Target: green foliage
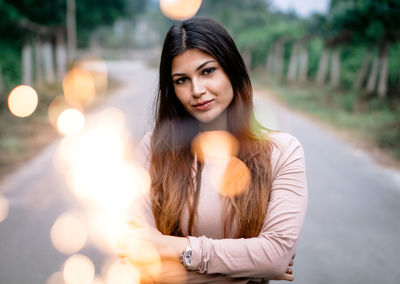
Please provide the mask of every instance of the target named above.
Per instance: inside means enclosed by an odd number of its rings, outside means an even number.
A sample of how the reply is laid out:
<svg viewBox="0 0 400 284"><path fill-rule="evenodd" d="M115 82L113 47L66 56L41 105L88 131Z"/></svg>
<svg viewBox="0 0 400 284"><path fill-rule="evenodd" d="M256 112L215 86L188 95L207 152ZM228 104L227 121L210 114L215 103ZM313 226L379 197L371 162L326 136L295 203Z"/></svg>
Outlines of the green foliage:
<svg viewBox="0 0 400 284"><path fill-rule="evenodd" d="M389 52L388 69L389 77L389 89L396 90L397 90L397 95L400 90L400 64L399 60L400 56L400 42L397 42L392 44L390 49Z"/></svg>
<svg viewBox="0 0 400 284"><path fill-rule="evenodd" d="M393 155L396 159L400 160L400 112L387 99L376 98L366 101L355 92L351 91L343 92L336 92L328 88L318 88L307 85L305 86L293 86L283 85L271 78L265 81L265 76L263 72L255 72L251 75L256 87L261 88L266 88L283 100L292 107L306 112L340 129L351 131L357 137L362 140L386 150Z"/></svg>
<svg viewBox="0 0 400 284"><path fill-rule="evenodd" d="M365 56L366 56L367 48L362 46L354 46L346 45L341 48L341 78L340 78L342 86L348 89L351 89L355 80L356 80L357 73L360 67Z"/></svg>
<svg viewBox="0 0 400 284"><path fill-rule="evenodd" d="M99 1L93 0L80 0L76 2L76 13L78 32L78 46L82 47L87 45L87 41L91 32L95 28L101 25L108 25L112 23L119 17L126 16L128 11L127 6L127 0L102 0L100 5ZM144 4L141 6L133 6L136 10L129 11L134 15L143 11L145 7L143 0L139 2Z"/></svg>
<svg viewBox="0 0 400 284"><path fill-rule="evenodd" d="M377 42L383 39L392 40L399 39L400 33L398 28L400 25L400 1L396 0L384 0L380 1L376 0L356 0L350 1L342 0L338 0L332 2L328 16L332 26L339 31L345 30L350 31L354 34L353 40L360 43L368 41Z"/></svg>
<svg viewBox="0 0 400 284"><path fill-rule="evenodd" d="M318 68L319 61L319 57L322 51L323 47L323 41L320 37L315 37L310 40L310 41L308 45L309 58L308 67L308 75L314 78L317 72Z"/></svg>

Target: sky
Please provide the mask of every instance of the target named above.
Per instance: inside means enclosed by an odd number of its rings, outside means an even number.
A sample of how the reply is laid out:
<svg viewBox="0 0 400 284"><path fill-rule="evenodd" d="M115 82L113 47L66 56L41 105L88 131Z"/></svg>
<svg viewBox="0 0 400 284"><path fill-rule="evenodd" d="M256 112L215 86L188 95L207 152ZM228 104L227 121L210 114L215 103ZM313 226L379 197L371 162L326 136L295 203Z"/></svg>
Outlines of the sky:
<svg viewBox="0 0 400 284"><path fill-rule="evenodd" d="M325 13L327 11L329 4L330 0L271 0L271 3L278 9L283 11L287 11L291 9L294 9L298 15L303 16L301 17L306 17L315 12Z"/></svg>

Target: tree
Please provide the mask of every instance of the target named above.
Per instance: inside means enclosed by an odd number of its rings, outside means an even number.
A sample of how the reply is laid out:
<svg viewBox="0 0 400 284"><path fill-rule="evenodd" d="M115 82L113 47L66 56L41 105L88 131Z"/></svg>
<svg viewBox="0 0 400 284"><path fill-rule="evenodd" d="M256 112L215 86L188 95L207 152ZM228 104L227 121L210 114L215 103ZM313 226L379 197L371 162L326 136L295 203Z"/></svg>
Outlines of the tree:
<svg viewBox="0 0 400 284"><path fill-rule="evenodd" d="M352 33L352 43L360 45L375 46L378 51L372 65L367 84L367 92L374 92L378 81L378 95L382 97L386 96L387 91L388 73L388 57L390 45L400 39L400 32L398 28L400 25L400 2L396 0L385 0L381 1L373 0L355 0L351 1L335 0L331 4L331 17L333 25L339 30L350 33ZM366 74L365 70L369 60L370 59L366 59L360 66L359 75L355 84L355 88L359 88Z"/></svg>

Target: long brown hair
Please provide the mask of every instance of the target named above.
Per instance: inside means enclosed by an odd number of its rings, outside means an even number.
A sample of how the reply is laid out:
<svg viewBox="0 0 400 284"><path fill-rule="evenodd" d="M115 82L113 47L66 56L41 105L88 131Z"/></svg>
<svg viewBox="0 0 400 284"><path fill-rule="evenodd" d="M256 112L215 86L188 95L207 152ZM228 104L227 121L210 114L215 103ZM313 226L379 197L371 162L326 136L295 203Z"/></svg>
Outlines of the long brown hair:
<svg viewBox="0 0 400 284"><path fill-rule="evenodd" d="M224 233L226 237L232 224L236 222L237 228L236 237L253 237L259 235L267 209L271 184L271 168L270 164L271 144L267 137L261 137L252 131L253 115L253 99L251 82L240 54L234 42L226 30L213 20L206 18L193 18L172 26L166 36L163 47L159 70L159 82L158 95L156 101L156 111L155 126L151 140L151 148L152 152L150 174L152 179L151 194L153 212L157 227L163 234L183 236L182 225L181 221L184 210L189 209L189 216L188 229L189 235L195 221L200 185L202 166L200 162L194 163L195 159L191 151L191 142L200 131L197 121L189 115L177 98L175 93L171 76L171 67L173 58L191 48L195 48L207 53L215 58L229 78L234 92L233 100L228 107L228 131L238 139L240 147L238 158L245 163L251 174L251 180L248 189L241 194L230 197L224 197L225 221Z"/></svg>

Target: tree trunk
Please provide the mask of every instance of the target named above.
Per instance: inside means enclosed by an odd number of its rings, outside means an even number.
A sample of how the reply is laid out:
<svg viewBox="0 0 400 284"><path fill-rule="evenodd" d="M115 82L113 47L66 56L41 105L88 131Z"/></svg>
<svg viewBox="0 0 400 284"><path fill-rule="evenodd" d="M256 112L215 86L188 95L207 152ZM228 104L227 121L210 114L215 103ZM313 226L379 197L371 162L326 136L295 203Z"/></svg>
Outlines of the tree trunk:
<svg viewBox="0 0 400 284"><path fill-rule="evenodd" d="M388 58L389 46L389 42L385 42L382 48L382 52L380 54L380 60L382 64L381 65L380 76L378 84L378 96L381 97L385 97L387 92L388 71Z"/></svg>
<svg viewBox="0 0 400 284"><path fill-rule="evenodd" d="M316 79L316 84L319 86L323 86L325 83L328 67L329 61L329 50L328 50L324 48L321 55L319 62L319 64Z"/></svg>
<svg viewBox="0 0 400 284"><path fill-rule="evenodd" d="M55 79L54 69L53 58L52 47L49 41L47 41L43 44L42 49L43 57L44 61L44 65L45 77L47 83L54 83Z"/></svg>
<svg viewBox="0 0 400 284"><path fill-rule="evenodd" d="M356 80L355 81L353 87L356 90L360 90L362 85L365 80L367 73L369 64L371 57L371 49L368 49L365 55L361 66L357 74Z"/></svg>
<svg viewBox="0 0 400 284"><path fill-rule="evenodd" d="M41 42L39 37L38 36L35 40L35 83L39 85L42 84L43 80L43 76L42 67L43 66L42 59L42 49Z"/></svg>
<svg viewBox="0 0 400 284"><path fill-rule="evenodd" d="M367 84L367 90L366 88L367 93L373 93L375 89L378 73L378 71L380 63L379 56L376 56L373 62L373 63L369 76Z"/></svg>
<svg viewBox="0 0 400 284"><path fill-rule="evenodd" d="M76 49L76 18L75 13L76 15L76 9L75 0L67 0L67 33L68 59L72 61L75 57Z"/></svg>
<svg viewBox="0 0 400 284"><path fill-rule="evenodd" d="M67 57L65 41L65 35L63 30L58 30L56 34L56 61L57 79L61 82L63 78L66 73L67 67L66 65L67 61Z"/></svg>
<svg viewBox="0 0 400 284"><path fill-rule="evenodd" d="M308 51L307 47L303 46L302 47L300 52L299 75L299 82L302 83L307 82L308 64Z"/></svg>
<svg viewBox="0 0 400 284"><path fill-rule="evenodd" d="M22 54L22 83L28 85L32 85L32 49L30 44L29 43L25 43L23 47Z"/></svg>
<svg viewBox="0 0 400 284"><path fill-rule="evenodd" d="M274 64L275 58L275 52L276 48L275 47L275 43L272 43L269 48L267 59L266 65L266 69L268 73L272 73L274 72L274 68L275 62Z"/></svg>
<svg viewBox="0 0 400 284"><path fill-rule="evenodd" d="M284 58L284 41L281 40L280 39L276 45L276 49L275 68L275 73L278 79L282 78L283 72Z"/></svg>
<svg viewBox="0 0 400 284"><path fill-rule="evenodd" d="M335 47L333 51L332 52L331 63L330 82L332 88L336 89L339 87L340 83L340 53L339 48Z"/></svg>
<svg viewBox="0 0 400 284"><path fill-rule="evenodd" d="M292 48L291 56L290 57L288 70L287 77L288 81L292 83L296 81L298 65L298 59L299 49L299 45L296 43L295 43Z"/></svg>

